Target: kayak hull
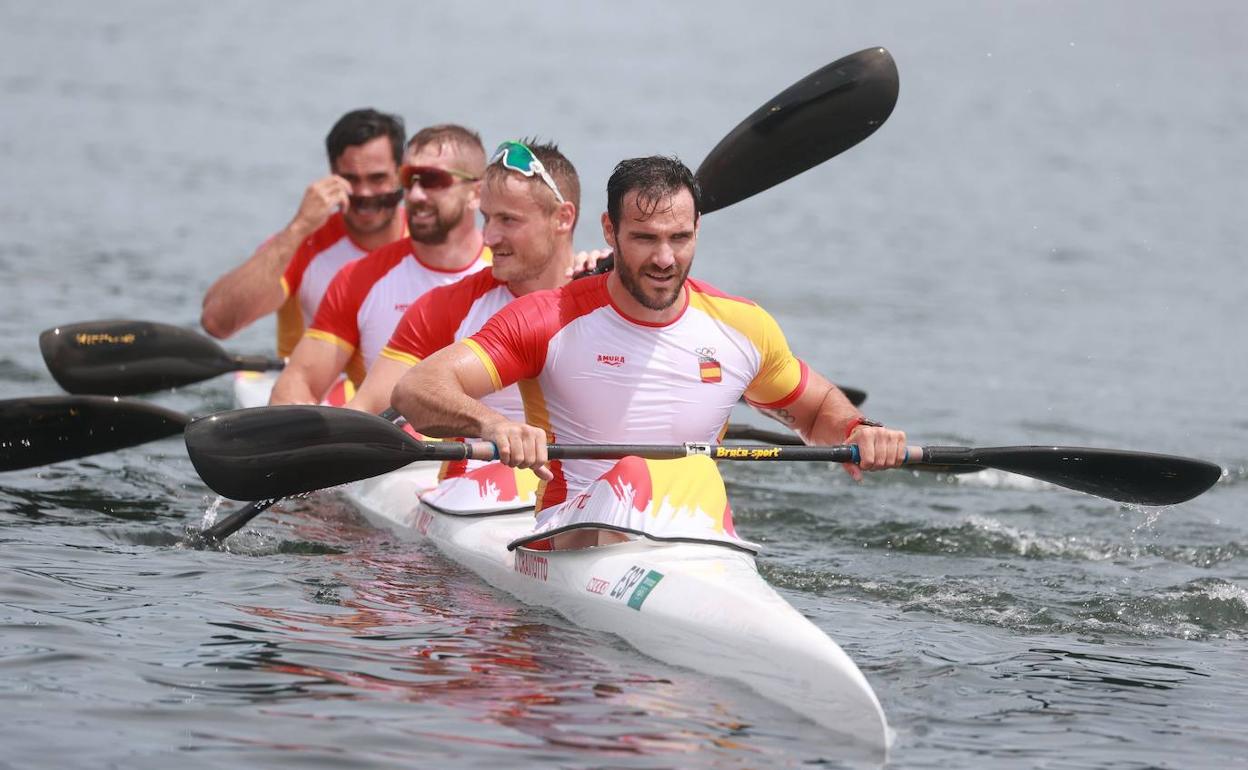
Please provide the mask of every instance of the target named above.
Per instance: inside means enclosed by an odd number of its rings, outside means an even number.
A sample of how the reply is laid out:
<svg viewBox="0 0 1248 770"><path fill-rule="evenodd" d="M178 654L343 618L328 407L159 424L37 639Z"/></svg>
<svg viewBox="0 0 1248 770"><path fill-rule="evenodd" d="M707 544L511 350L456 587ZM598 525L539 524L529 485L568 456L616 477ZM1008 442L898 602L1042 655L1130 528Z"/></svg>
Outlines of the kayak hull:
<svg viewBox="0 0 1248 770"><path fill-rule="evenodd" d="M847 654L825 633L798 612L759 575L752 553L712 543L654 541L644 538L586 549L555 551L508 547L511 542L531 533L535 522L532 507L486 507L453 511L438 508L420 499L437 485L437 464L416 463L406 468L344 487L346 494L371 523L409 541L428 540L452 560L468 568L490 584L529 604L551 608L578 626L618 635L639 651L660 661L739 682L804 716L879 759L886 755L889 731L883 712L869 683ZM261 403L254 375L235 394L242 405Z"/></svg>

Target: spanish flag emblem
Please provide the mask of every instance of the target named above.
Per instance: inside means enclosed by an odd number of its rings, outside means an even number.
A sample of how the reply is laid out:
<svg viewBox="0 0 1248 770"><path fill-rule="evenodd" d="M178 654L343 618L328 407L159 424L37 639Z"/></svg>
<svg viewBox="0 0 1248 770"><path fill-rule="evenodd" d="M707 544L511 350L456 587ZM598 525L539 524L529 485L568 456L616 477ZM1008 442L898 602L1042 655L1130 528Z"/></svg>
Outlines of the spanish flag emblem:
<svg viewBox="0 0 1248 770"><path fill-rule="evenodd" d="M717 383L722 381L722 373L720 364L717 360L711 359L706 359L699 362L701 381L705 383Z"/></svg>

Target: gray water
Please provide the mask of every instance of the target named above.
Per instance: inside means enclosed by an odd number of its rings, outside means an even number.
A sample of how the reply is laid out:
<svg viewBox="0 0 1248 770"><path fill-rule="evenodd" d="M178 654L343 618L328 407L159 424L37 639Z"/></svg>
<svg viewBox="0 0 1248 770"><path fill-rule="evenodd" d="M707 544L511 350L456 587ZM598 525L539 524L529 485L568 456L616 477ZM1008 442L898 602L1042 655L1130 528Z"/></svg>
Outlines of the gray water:
<svg viewBox="0 0 1248 770"><path fill-rule="evenodd" d="M767 546L759 567L785 597L841 643L868 676L896 733L891 768L1223 767L1243 762L1248 588L1246 353L1248 122L1248 9L1238 2L617 4L24 3L0 2L0 398L57 393L35 345L39 330L80 319L133 317L195 326L202 291L292 215L305 185L324 171L323 134L341 112L365 104L404 114L410 127L455 120L478 128L488 144L524 134L557 139L581 170L586 214L577 243L595 247L606 176L619 158L673 152L695 165L722 135L774 93L831 60L874 44L890 48L902 74L898 109L875 137L823 167L705 220L694 274L770 308L803 358L836 380L868 390L867 414L905 429L917 444L1083 444L1203 457L1227 469L1211 492L1171 509L1138 508L1002 476L958 478L890 471L854 486L837 468L736 466L726 469L740 533ZM264 515L220 551L179 547L214 502L176 439L0 478L0 767L800 767L846 763L843 747L796 714L734 685L650 661L611 636L585 631L490 589L431 550L397 544L331 494ZM152 398L195 415L231 405L225 378ZM264 321L227 344L237 352L267 352L273 325Z"/></svg>

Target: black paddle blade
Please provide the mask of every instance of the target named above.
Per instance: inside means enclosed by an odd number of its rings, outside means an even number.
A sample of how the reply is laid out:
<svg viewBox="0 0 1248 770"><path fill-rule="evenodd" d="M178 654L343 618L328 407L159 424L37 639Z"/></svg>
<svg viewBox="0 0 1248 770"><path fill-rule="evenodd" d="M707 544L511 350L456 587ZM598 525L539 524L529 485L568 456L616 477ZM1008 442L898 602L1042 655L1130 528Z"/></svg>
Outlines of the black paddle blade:
<svg viewBox="0 0 1248 770"><path fill-rule="evenodd" d="M796 83L763 105L731 132L707 156L695 174L704 191L702 214L718 210L769 188L815 166L856 145L877 130L890 115L896 103L899 88L897 68L891 56L884 48L870 48L837 60Z"/></svg>
<svg viewBox="0 0 1248 770"><path fill-rule="evenodd" d="M128 320L104 320L77 323L46 330L40 334L40 348L47 367L59 385L68 392L76 394L129 395L151 392L199 382L233 370L274 368L268 359L235 357L228 354L213 340L195 332L163 323Z"/></svg>
<svg viewBox="0 0 1248 770"><path fill-rule="evenodd" d="M275 406L230 411L195 420L186 429L185 440L191 461L205 484L222 496L236 500L253 501L289 496L372 477L423 459L422 445L383 418L353 410L320 406Z"/></svg>
<svg viewBox="0 0 1248 770"><path fill-rule="evenodd" d="M184 414L148 403L93 396L55 396L0 401L0 472L40 466L129 447L181 433L190 419Z"/></svg>
<svg viewBox="0 0 1248 770"><path fill-rule="evenodd" d="M859 406L864 403L867 397L867 393L861 389L840 385L836 386L854 406Z"/></svg>
<svg viewBox="0 0 1248 770"><path fill-rule="evenodd" d="M1122 502L1150 505L1171 505L1187 501L1208 490L1221 477L1222 469L1218 465L1197 459L1131 451L1074 447L1021 446L1015 447L966 448L954 447L924 447L923 462L981 466L1020 474L1079 491Z"/></svg>

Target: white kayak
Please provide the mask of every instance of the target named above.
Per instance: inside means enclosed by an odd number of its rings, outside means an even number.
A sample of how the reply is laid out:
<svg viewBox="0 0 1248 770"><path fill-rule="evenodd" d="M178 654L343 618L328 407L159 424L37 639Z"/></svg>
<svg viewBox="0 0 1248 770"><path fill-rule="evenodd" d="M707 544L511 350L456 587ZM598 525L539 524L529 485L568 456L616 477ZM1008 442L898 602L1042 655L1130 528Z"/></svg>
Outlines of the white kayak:
<svg viewBox="0 0 1248 770"><path fill-rule="evenodd" d="M437 484L437 464L417 462L406 468L344 487L345 493L373 523L410 540L428 539L450 558L475 572L487 582L527 603L552 608L578 626L617 634L641 652L661 661L743 683L765 697L786 706L883 760L890 735L883 712L870 684L848 655L827 635L792 607L758 573L753 554L740 549L703 542L659 542L643 538L593 548L557 551L507 547L534 530L533 508L506 504L452 511L420 499ZM241 407L265 404L272 380L267 375L239 374L234 394Z"/></svg>

